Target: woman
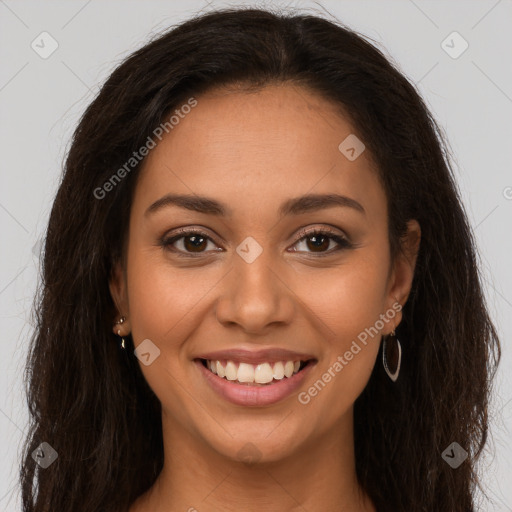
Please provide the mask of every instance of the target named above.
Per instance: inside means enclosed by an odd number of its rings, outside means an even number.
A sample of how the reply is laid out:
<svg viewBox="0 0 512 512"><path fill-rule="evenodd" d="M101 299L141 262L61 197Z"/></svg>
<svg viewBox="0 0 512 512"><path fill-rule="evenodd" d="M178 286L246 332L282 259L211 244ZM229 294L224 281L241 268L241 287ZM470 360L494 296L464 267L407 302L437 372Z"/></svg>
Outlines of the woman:
<svg viewBox="0 0 512 512"><path fill-rule="evenodd" d="M475 464L486 440L488 389L500 355L499 342L484 302L473 240L437 126L413 86L371 45L348 28L313 16L277 14L256 9L216 11L187 21L138 50L115 70L85 113L75 133L48 225L38 319L28 364L29 398L32 426L21 470L24 511L282 511L472 511L477 481Z"/></svg>

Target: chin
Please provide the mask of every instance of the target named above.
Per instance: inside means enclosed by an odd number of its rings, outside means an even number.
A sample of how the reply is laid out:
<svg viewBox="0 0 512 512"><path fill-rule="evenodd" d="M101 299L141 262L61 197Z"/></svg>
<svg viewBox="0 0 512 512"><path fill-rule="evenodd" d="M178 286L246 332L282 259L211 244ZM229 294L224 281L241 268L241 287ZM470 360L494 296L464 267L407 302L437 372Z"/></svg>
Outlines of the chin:
<svg viewBox="0 0 512 512"><path fill-rule="evenodd" d="M300 444L296 435L291 434L290 430L283 432L272 432L272 428L265 429L260 427L250 431L231 437L227 434L221 439L210 440L209 445L222 456L233 461L243 462L248 465L258 465L266 463L273 463L287 458L300 450ZM282 435L285 433L286 437Z"/></svg>

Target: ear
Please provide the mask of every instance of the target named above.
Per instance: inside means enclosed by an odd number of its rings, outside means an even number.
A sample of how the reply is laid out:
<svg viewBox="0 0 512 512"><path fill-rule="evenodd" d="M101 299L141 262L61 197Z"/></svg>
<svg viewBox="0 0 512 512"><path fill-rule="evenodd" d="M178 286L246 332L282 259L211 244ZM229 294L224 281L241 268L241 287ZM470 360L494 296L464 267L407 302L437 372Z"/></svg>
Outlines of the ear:
<svg viewBox="0 0 512 512"><path fill-rule="evenodd" d="M119 314L113 320L113 331L116 335L120 329L122 336L126 335L131 331L129 308L127 292L126 277L124 270L118 261L112 268L111 275L109 282L109 287L112 298ZM127 319L121 324L114 324L121 317L125 317Z"/></svg>
<svg viewBox="0 0 512 512"><path fill-rule="evenodd" d="M400 239L401 247L397 254L393 267L389 281L388 302L388 307L392 308L392 305L398 303L403 307L408 299L411 290L417 258L419 250L421 238L421 229L419 223L415 220L410 220L407 225L407 233ZM389 326L390 332L397 327L402 318L401 310L397 313L394 325Z"/></svg>

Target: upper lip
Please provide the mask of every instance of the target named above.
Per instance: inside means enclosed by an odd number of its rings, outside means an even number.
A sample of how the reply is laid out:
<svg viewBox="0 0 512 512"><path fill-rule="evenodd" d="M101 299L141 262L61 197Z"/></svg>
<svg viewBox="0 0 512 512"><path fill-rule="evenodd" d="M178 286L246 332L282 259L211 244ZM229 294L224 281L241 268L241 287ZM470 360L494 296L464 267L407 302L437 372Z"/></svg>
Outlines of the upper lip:
<svg viewBox="0 0 512 512"><path fill-rule="evenodd" d="M199 355L197 358L209 360L230 360L234 362L243 362L257 364L267 362L290 361L305 361L315 359L314 355L292 351L280 348L266 348L258 350L232 349L210 352Z"/></svg>

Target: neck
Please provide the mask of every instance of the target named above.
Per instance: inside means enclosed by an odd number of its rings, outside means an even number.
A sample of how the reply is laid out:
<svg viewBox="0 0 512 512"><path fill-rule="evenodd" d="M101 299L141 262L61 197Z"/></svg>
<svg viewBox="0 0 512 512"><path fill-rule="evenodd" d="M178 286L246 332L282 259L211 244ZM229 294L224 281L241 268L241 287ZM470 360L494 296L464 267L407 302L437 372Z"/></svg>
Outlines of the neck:
<svg viewBox="0 0 512 512"><path fill-rule="evenodd" d="M300 450L276 461L259 461L248 463L230 459L220 454L174 422L163 414L164 453L164 467L153 487L135 503L129 512L179 512L238 512L242 510L254 512L262 510L273 512L306 510L310 512L375 512L375 508L360 486L356 478L353 439L352 414L329 432L323 432L321 437L310 439L307 446L301 446Z"/></svg>

